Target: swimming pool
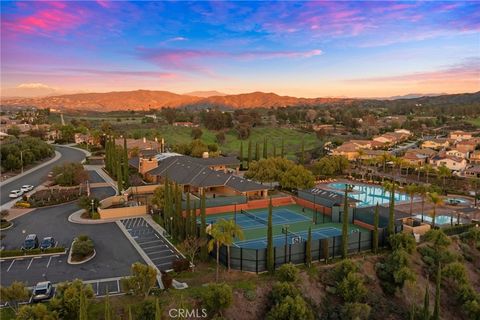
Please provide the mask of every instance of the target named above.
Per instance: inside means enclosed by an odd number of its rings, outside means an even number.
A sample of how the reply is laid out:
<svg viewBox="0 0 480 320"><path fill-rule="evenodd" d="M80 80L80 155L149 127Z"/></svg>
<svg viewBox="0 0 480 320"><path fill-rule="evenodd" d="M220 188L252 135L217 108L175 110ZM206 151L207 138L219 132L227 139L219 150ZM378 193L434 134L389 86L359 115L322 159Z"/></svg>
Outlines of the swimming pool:
<svg viewBox="0 0 480 320"><path fill-rule="evenodd" d="M356 199L358 202L356 207L364 207L376 205L378 203L379 205L388 204L390 196L390 192L379 186L353 184L353 192L349 192L349 197ZM337 192L343 194L345 189L345 183L329 183L328 187ZM395 192L394 196L396 202L410 201L410 197L408 195L396 192Z"/></svg>
<svg viewBox="0 0 480 320"><path fill-rule="evenodd" d="M440 215L435 217L435 224L440 225L444 225L452 223L452 219L453 220L453 224L456 224L457 223L457 219L456 217L452 217L445 215ZM433 220L432 217L431 217L426 214L425 213L423 219L425 222L432 223ZM417 214L416 216L415 214L415 218L421 221L422 216L421 214Z"/></svg>

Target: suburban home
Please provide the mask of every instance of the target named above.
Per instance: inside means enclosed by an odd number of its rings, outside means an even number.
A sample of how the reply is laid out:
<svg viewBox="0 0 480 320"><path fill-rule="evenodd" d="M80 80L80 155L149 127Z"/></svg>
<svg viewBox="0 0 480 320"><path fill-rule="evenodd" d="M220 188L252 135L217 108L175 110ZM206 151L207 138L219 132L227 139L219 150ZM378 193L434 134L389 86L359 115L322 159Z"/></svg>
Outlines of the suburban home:
<svg viewBox="0 0 480 320"><path fill-rule="evenodd" d="M428 157L428 156L422 154L414 151L412 150L413 151L408 150L402 158L404 161L412 165L421 166L427 163Z"/></svg>
<svg viewBox="0 0 480 320"><path fill-rule="evenodd" d="M386 153L384 150L371 150L365 149L367 150L361 150L359 154L359 159L364 160L368 160L375 159L382 156L382 155Z"/></svg>
<svg viewBox="0 0 480 320"><path fill-rule="evenodd" d="M164 139L162 138L160 143L156 137L154 141L148 140L144 137L143 139L126 139L127 149L131 154L134 150L138 151L143 150L154 150L158 152L160 152L165 149L164 148ZM123 147L124 145L124 139L122 138L116 138L115 141L115 145Z"/></svg>
<svg viewBox="0 0 480 320"><path fill-rule="evenodd" d="M475 152L470 153L469 162L473 164L480 164L480 150L473 151Z"/></svg>
<svg viewBox="0 0 480 320"><path fill-rule="evenodd" d="M455 149L450 150L446 151L446 155L462 158L467 158L468 156L468 152L463 152L459 150Z"/></svg>
<svg viewBox="0 0 480 320"><path fill-rule="evenodd" d="M431 163L438 168L439 167L444 166L453 171L461 171L465 169L467 165L467 161L465 158L461 158L453 156L445 155L437 155L431 159Z"/></svg>
<svg viewBox="0 0 480 320"><path fill-rule="evenodd" d="M360 148L356 145L350 142L346 142L340 146L336 148L332 151L332 155L338 156L342 156L346 158L351 161L351 160L355 160L359 155L358 149Z"/></svg>
<svg viewBox="0 0 480 320"><path fill-rule="evenodd" d="M464 176L467 177L473 177L480 178L480 165L470 165L472 166L468 166L464 171Z"/></svg>
<svg viewBox="0 0 480 320"><path fill-rule="evenodd" d="M87 134L75 133L74 138L74 140L76 144L80 144L84 143L89 145L93 145L94 143L94 137L89 134Z"/></svg>
<svg viewBox="0 0 480 320"><path fill-rule="evenodd" d="M477 145L478 145L478 141L475 139L472 139L468 140L464 140L457 143L455 147L458 151L465 153L472 152L475 150Z"/></svg>
<svg viewBox="0 0 480 320"><path fill-rule="evenodd" d="M458 141L470 139L472 138L472 133L464 132L466 131L457 130L456 131L450 132L449 137L451 139L457 140Z"/></svg>
<svg viewBox="0 0 480 320"><path fill-rule="evenodd" d="M182 127L199 127L199 124L196 124L192 122L173 122L173 126Z"/></svg>
<svg viewBox="0 0 480 320"><path fill-rule="evenodd" d="M185 156L170 156L158 162L156 167L146 172L143 176L149 181L155 183L163 183L167 178L171 181L183 186L185 192L190 192L198 196L205 190L207 197L238 196L242 195L251 199L262 198L266 198L268 194L268 187L259 183L228 173L221 169L230 166L239 166L239 160L233 161L232 157L204 158L196 158ZM213 169L220 168L219 171Z"/></svg>
<svg viewBox="0 0 480 320"><path fill-rule="evenodd" d="M436 138L438 139L425 140L422 144L422 148L428 148L432 149L437 150L449 147L450 145L450 140L446 138Z"/></svg>

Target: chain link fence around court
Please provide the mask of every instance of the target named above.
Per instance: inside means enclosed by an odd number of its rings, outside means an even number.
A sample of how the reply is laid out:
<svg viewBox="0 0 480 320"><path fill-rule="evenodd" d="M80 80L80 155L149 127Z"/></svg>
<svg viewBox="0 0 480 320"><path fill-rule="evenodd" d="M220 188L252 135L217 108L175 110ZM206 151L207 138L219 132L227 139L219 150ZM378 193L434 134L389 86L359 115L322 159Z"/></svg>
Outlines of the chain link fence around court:
<svg viewBox="0 0 480 320"><path fill-rule="evenodd" d="M232 269L257 273L266 271L267 259L267 248L256 249L237 247L230 247L230 265ZM274 247L274 259L276 268L286 263L301 264L306 262L307 254L307 246L305 240L303 242ZM324 239L313 240L311 244L311 253L312 261L323 261L327 258L329 259L341 256L342 244L342 236L337 236ZM348 253L351 254L372 250L373 231L361 231L350 234L348 241ZM227 248L223 245L220 249L219 259L222 264L227 265L228 261ZM385 242L385 233L383 229L379 229L379 246L383 246ZM215 256L217 250L213 250L211 255Z"/></svg>

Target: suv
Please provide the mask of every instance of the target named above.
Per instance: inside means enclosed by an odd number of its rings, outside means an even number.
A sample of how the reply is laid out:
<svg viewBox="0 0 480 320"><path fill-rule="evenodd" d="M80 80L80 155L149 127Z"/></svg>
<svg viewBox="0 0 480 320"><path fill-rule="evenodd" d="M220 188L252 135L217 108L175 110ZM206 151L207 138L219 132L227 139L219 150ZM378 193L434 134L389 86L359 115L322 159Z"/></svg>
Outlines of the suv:
<svg viewBox="0 0 480 320"><path fill-rule="evenodd" d="M32 296L30 300L30 302L38 302L50 299L53 296L54 292L54 288L51 283L50 281L43 281L45 282L40 282L36 284L33 290Z"/></svg>
<svg viewBox="0 0 480 320"><path fill-rule="evenodd" d="M28 234L21 249L24 250L31 250L37 248L38 248L39 244L38 238L36 234Z"/></svg>
<svg viewBox="0 0 480 320"><path fill-rule="evenodd" d="M40 245L40 249L43 250L51 248L54 248L56 243L53 237L44 237Z"/></svg>
<svg viewBox="0 0 480 320"><path fill-rule="evenodd" d="M17 198L23 195L24 192L20 190L11 190L9 196L11 198Z"/></svg>
<svg viewBox="0 0 480 320"><path fill-rule="evenodd" d="M28 192L32 190L33 190L34 186L32 185L23 185L20 190L24 192Z"/></svg>

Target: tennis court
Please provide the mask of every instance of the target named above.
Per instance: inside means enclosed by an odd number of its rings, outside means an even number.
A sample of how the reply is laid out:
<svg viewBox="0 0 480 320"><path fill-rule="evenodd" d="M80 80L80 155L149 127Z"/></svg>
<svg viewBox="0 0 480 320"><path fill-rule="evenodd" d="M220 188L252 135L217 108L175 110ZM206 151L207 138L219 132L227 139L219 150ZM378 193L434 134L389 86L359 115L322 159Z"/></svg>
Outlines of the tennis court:
<svg viewBox="0 0 480 320"><path fill-rule="evenodd" d="M308 231L293 232L289 231L288 232L286 237L285 234L274 235L273 240L273 246L276 247L284 246L285 243L292 244L300 242L304 242L308 237ZM326 228L312 229L312 240L328 239L329 238L343 235L341 229L334 227L324 227ZM267 247L267 237L246 240L234 242L234 246L238 247L254 249L261 249ZM350 228L349 233L350 234L359 230L354 228Z"/></svg>

